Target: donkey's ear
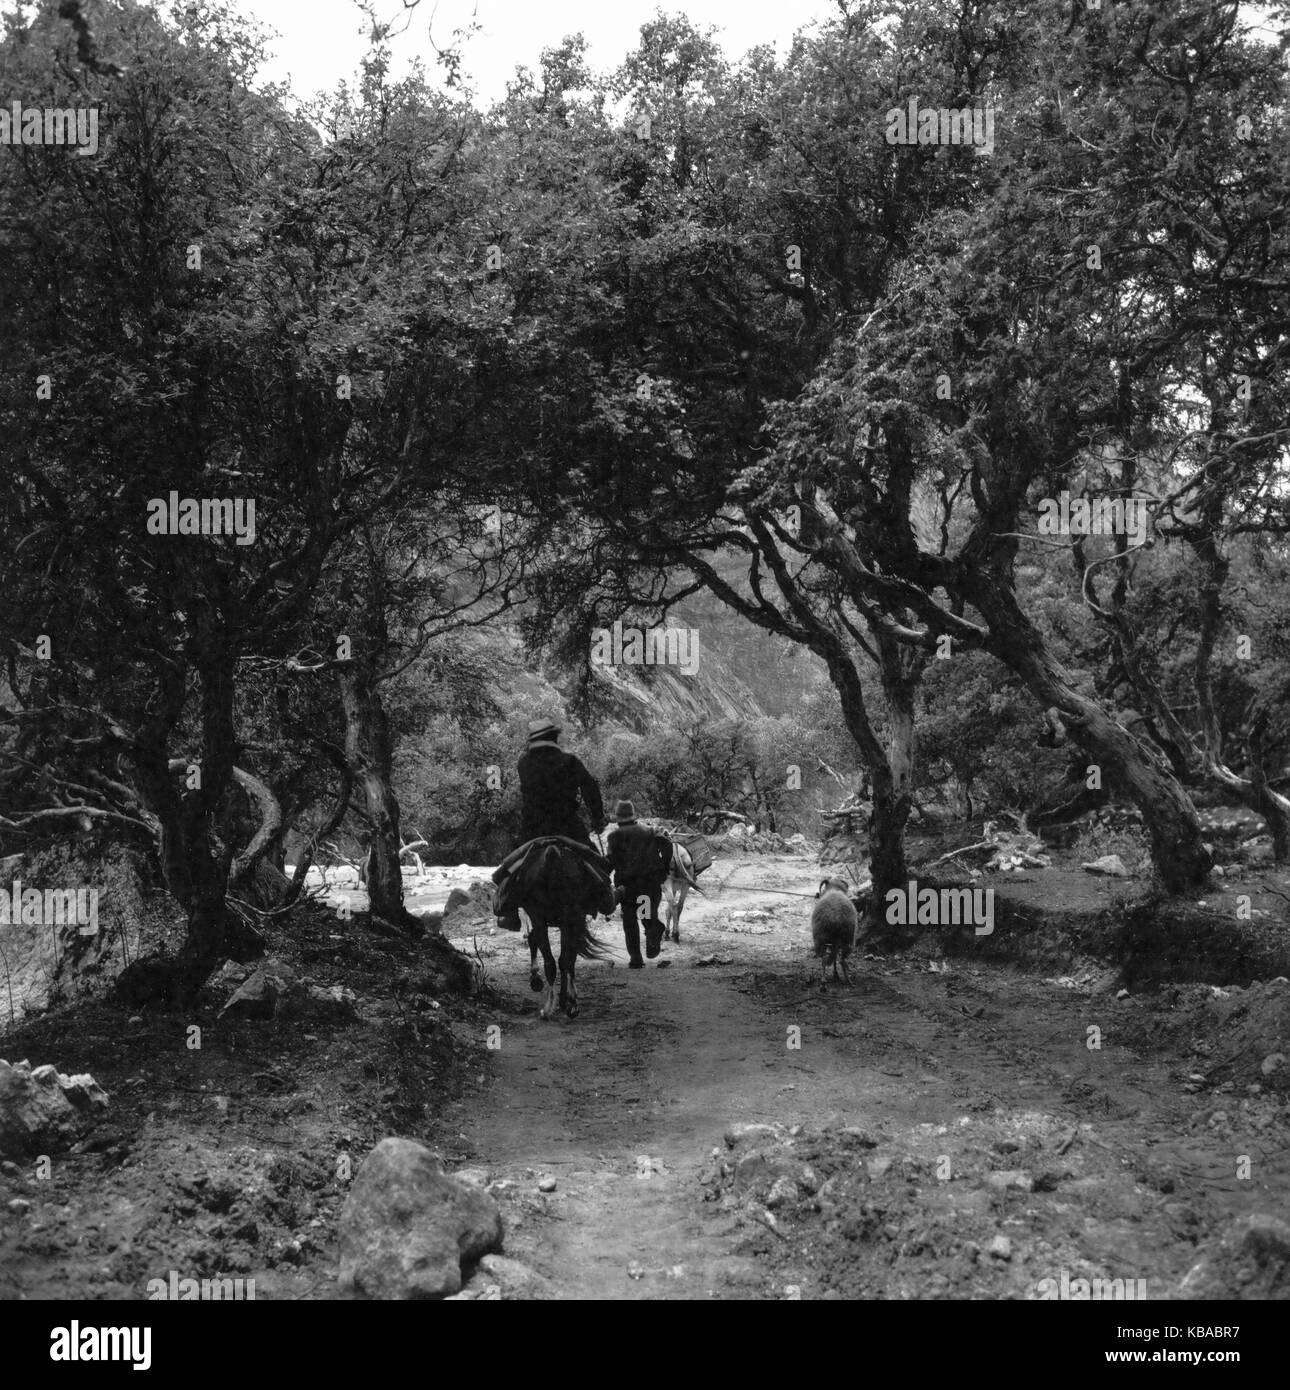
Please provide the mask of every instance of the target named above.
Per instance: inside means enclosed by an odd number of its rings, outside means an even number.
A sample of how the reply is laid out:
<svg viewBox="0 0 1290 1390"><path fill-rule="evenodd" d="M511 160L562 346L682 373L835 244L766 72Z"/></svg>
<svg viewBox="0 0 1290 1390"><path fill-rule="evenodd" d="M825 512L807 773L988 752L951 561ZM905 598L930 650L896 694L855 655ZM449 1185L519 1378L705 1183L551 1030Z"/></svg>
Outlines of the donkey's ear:
<svg viewBox="0 0 1290 1390"><path fill-rule="evenodd" d="M829 880L824 878L821 882L817 890L816 897L822 896L829 886Z"/></svg>

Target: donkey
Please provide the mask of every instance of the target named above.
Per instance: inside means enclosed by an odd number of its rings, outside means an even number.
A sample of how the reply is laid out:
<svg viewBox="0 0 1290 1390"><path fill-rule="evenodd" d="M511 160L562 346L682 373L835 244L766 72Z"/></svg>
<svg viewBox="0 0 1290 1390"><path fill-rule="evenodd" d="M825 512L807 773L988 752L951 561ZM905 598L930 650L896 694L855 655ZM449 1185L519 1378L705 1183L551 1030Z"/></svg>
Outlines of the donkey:
<svg viewBox="0 0 1290 1390"><path fill-rule="evenodd" d="M575 853L551 843L525 864L516 902L529 918L530 988L543 993L539 1017L549 1021L556 1009L555 981L556 963L549 940L549 929L555 925L560 931L559 1006L571 1020L579 1013L575 976L576 958L599 959L610 953L589 929L585 908L588 881ZM545 982L536 965L539 950L542 956Z"/></svg>
<svg viewBox="0 0 1290 1390"><path fill-rule="evenodd" d="M698 887L691 856L684 846L674 842L671 869L663 887L663 895L666 906L666 917L664 939L670 938L674 942L680 942L679 925L682 912L690 887Z"/></svg>

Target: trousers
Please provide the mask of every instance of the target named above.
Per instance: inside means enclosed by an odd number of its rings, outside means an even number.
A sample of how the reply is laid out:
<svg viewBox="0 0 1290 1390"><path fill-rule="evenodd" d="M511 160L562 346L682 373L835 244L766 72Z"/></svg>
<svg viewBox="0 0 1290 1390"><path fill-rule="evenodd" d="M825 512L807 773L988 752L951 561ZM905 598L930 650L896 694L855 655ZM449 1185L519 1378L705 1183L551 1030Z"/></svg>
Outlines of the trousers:
<svg viewBox="0 0 1290 1390"><path fill-rule="evenodd" d="M644 921L647 946L651 955L655 955L663 934L663 924L659 918L662 884L656 881L628 880L622 884L622 910L625 944L631 960L641 960L640 923L640 899L647 899L649 907L649 915Z"/></svg>

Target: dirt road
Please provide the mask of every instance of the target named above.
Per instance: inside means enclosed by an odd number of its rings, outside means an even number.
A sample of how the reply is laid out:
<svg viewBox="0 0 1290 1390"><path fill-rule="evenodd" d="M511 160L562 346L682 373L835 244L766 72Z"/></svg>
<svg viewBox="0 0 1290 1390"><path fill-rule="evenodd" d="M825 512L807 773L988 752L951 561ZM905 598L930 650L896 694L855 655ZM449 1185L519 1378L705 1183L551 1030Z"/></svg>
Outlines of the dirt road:
<svg viewBox="0 0 1290 1390"><path fill-rule="evenodd" d="M132 1017L113 1001L72 1003L18 1026L5 1040L8 1055L94 1074L112 1098L107 1120L48 1167L0 1163L0 1298L140 1298L168 1275L245 1275L262 1299L336 1298L337 1230L354 1172L372 1146L393 1133L428 1143L455 1169L485 1169L504 1210L507 1254L543 1279L518 1296L603 1298L1039 1298L1065 1280L1129 1280L1142 1297L1285 1297L1290 1291L1290 1228L1278 1219L1290 1194L1290 1110L1278 1059L1290 1052L1290 983L1168 985L1153 993L1125 990L1113 971L1069 962L1063 973L984 960L970 938L950 961L936 960L931 936L904 953L853 957L854 987L818 992L807 927L818 870L808 858L770 857L720 861L704 881L721 892L688 903L681 941L643 971L627 971L619 924L596 924L615 959L579 965L581 1016L540 1022L523 942L482 924L448 933L483 959L489 986L475 997L448 996L424 946L351 931L322 911L301 918L279 944L316 982L354 990L356 1014L310 1022L218 1018L232 978L196 1011ZM1106 909L1098 879L1056 871L1021 890L1063 899L1063 915ZM726 1145L731 1125L776 1126ZM477 1274L467 1291L491 1296Z"/></svg>
<svg viewBox="0 0 1290 1390"><path fill-rule="evenodd" d="M618 923L596 927L617 948L615 961L579 965L581 1016L542 1023L527 988L526 953L518 938L493 937L486 956L501 1030L490 1085L453 1116L469 1150L500 1184L508 1225L507 1251L543 1274L557 1296L611 1299L851 1295L1029 1297L1061 1273L1145 1279L1148 1298L1176 1296L1203 1243L1243 1213L1277 1209L1290 1185L1284 1147L1285 1106L1256 1095L1215 1104L1184 1090L1188 1064L1174 1052L1150 1059L1128 1043L1149 1034L1107 975L1046 981L1001 968L911 958L857 961L854 988L816 992L807 926L811 901L766 890L812 891L820 873L811 861L785 857L740 863L722 893L688 903L680 944L666 947L663 967L628 972ZM767 1230L764 1210L720 1178L726 1128L758 1121L803 1127L818 1169L834 1172L838 1194L806 1194ZM848 1205L869 1208L881 1198L870 1233L844 1240ZM860 1155L831 1161L827 1135L865 1130ZM1252 1176L1238 1180L1238 1155L1256 1154ZM557 1180L553 1193L537 1191L547 1174Z"/></svg>

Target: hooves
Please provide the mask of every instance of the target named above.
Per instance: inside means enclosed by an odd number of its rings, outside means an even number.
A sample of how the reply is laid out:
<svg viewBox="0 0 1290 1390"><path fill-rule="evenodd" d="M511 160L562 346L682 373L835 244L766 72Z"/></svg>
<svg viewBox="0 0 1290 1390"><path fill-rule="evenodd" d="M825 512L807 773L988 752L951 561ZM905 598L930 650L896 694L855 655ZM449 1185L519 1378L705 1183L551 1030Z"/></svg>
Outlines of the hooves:
<svg viewBox="0 0 1290 1390"><path fill-rule="evenodd" d="M536 971L531 973L530 980L530 989L534 992L540 992L544 987L544 982L543 977Z"/></svg>

